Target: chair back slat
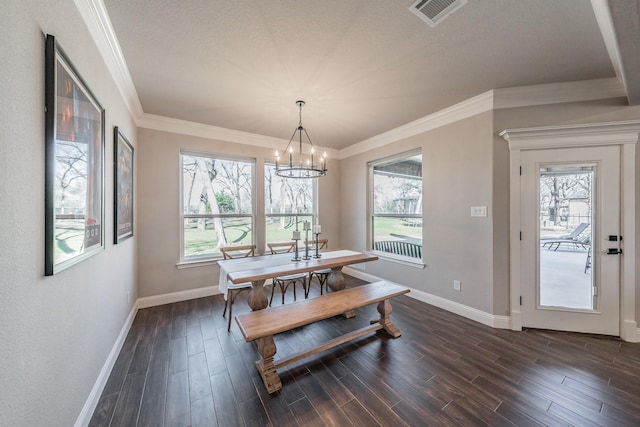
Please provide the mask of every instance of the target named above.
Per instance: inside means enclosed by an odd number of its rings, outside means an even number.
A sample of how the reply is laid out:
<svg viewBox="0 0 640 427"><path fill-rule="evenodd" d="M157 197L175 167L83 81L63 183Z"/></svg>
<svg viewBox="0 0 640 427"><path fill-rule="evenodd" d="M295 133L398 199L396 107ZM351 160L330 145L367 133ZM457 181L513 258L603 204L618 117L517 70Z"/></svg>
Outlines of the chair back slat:
<svg viewBox="0 0 640 427"><path fill-rule="evenodd" d="M317 239L318 245L318 249L320 250L327 249L328 247L328 239ZM316 240L311 240L307 243L311 249L315 249L316 241Z"/></svg>
<svg viewBox="0 0 640 427"><path fill-rule="evenodd" d="M254 256L256 247L256 245L238 245L236 246L228 246L220 248L223 255L224 259L240 258Z"/></svg>
<svg viewBox="0 0 640 427"><path fill-rule="evenodd" d="M272 255L273 254L293 252L296 246L296 241L289 241L285 242L266 243Z"/></svg>

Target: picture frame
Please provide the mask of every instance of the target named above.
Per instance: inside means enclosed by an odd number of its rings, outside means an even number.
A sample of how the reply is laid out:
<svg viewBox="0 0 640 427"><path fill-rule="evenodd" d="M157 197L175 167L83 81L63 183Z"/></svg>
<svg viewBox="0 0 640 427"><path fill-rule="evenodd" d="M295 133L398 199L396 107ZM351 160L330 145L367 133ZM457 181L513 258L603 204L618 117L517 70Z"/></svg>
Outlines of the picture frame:
<svg viewBox="0 0 640 427"><path fill-rule="evenodd" d="M57 43L54 35L47 35L45 42L45 266L44 270L45 276L51 276L105 249L104 228L104 189L105 111Z"/></svg>
<svg viewBox="0 0 640 427"><path fill-rule="evenodd" d="M114 129L114 243L118 244L134 235L133 197L134 193L134 148L117 125Z"/></svg>

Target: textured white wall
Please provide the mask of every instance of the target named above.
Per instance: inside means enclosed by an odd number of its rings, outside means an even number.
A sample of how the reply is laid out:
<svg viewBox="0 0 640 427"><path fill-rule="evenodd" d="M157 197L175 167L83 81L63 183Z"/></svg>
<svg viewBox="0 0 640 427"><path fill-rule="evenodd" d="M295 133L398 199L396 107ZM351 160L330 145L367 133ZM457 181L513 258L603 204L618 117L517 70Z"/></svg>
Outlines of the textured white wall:
<svg viewBox="0 0 640 427"><path fill-rule="evenodd" d="M0 426L70 426L74 424L129 313L136 298L135 277L135 238L113 246L113 175L112 171L113 125L119 125L135 146L136 140L135 127L72 0L4 0L0 17L0 55L3 59L0 70L0 201ZM52 277L44 277L44 39L47 33L53 34L106 111L105 207L106 250ZM131 292L131 303L127 303L127 292Z"/></svg>
<svg viewBox="0 0 640 427"><path fill-rule="evenodd" d="M138 217L139 271L138 280L140 297L145 297L217 285L219 272L218 265L201 266L178 270L176 266L180 256L180 206L179 179L181 171L180 152L183 148L201 152L233 155L256 159L256 200L264 199L264 183L262 173L264 163L274 160L274 150L252 146L140 128L138 132ZM319 179L319 196L321 203L319 215L324 237L329 238L330 248L337 248L340 230L337 203L340 191L339 184L340 168L337 162L330 159L327 166L329 170L327 176ZM257 222L256 227L258 251L265 246L260 237L264 224Z"/></svg>

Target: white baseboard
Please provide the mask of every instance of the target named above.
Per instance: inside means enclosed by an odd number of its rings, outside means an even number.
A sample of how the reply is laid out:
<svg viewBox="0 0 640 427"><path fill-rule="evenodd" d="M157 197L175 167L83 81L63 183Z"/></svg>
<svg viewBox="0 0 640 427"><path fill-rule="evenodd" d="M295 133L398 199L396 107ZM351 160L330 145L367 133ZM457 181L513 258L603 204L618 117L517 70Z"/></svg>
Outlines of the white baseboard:
<svg viewBox="0 0 640 427"><path fill-rule="evenodd" d="M139 309L146 308L177 302L220 294L218 286L211 286L176 292L139 298L137 301L137 305Z"/></svg>
<svg viewBox="0 0 640 427"><path fill-rule="evenodd" d="M620 333L620 338L627 342L631 342L634 343L638 342L640 335L640 328L638 328L637 321L625 320L622 323L622 327Z"/></svg>
<svg viewBox="0 0 640 427"><path fill-rule="evenodd" d="M511 328L510 316L501 316L495 315L440 297L410 287L411 291L407 296L437 307L483 324L494 328L507 329ZM344 267L343 272L359 279L371 282L373 281L384 280L378 277L350 267Z"/></svg>
<svg viewBox="0 0 640 427"><path fill-rule="evenodd" d="M137 301L133 306L100 372L88 397L73 427L84 427L88 426L109 377L121 350L134 319L138 309Z"/></svg>

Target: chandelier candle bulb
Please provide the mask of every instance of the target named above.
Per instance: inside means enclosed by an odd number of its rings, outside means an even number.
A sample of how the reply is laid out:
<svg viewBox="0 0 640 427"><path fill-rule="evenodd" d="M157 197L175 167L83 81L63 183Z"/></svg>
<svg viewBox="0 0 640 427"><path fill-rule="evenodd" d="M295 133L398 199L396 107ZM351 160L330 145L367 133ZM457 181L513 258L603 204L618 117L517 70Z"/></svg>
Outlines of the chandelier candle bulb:
<svg viewBox="0 0 640 427"><path fill-rule="evenodd" d="M300 236L300 231L293 231L293 235L292 240L300 240L301 236L300 238L301 234Z"/></svg>
<svg viewBox="0 0 640 427"><path fill-rule="evenodd" d="M309 221L304 221L303 226L303 230L308 231L311 229L311 226Z"/></svg>
<svg viewBox="0 0 640 427"><path fill-rule="evenodd" d="M315 225L314 229L314 233L317 234L321 234L321 225L317 224L319 225Z"/></svg>

